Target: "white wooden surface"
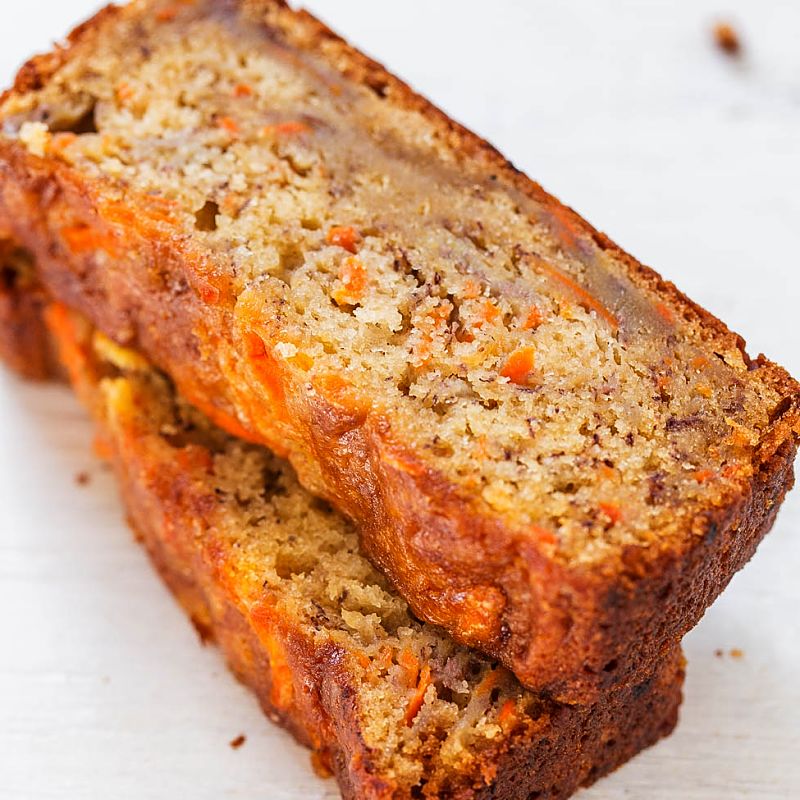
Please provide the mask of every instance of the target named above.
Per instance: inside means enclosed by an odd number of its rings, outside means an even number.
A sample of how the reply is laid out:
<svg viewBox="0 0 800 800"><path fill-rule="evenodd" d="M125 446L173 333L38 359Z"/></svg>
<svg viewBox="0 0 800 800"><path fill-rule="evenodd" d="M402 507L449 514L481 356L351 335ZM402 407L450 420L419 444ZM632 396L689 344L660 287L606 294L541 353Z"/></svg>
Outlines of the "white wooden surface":
<svg viewBox="0 0 800 800"><path fill-rule="evenodd" d="M800 293L800 5L794 0L679 1L407 0L402 3L316 0L307 4L460 119L494 142L518 164L646 262L653 265L746 336L753 352L763 351L800 375L800 339L795 321ZM3 374L0 378L0 592L0 798L141 799L150 798L336 798L335 785L313 777L306 753L263 719L250 696L227 675L216 651L199 646L195 634L160 584L126 530L110 477L89 455L90 426L65 389L28 387ZM787 501L775 530L686 642L690 665L682 724L675 735L581 797L586 799L747 800L800 797L800 536L800 492ZM83 0L4 0L0 42L0 77L5 84L26 54L46 46L97 4ZM740 64L727 60L710 45L709 27L721 11L740 27L748 54ZM90 486L77 487L73 476L84 469L92 476ZM227 741L245 732L247 743L235 752ZM743 658L714 654L742 649Z"/></svg>

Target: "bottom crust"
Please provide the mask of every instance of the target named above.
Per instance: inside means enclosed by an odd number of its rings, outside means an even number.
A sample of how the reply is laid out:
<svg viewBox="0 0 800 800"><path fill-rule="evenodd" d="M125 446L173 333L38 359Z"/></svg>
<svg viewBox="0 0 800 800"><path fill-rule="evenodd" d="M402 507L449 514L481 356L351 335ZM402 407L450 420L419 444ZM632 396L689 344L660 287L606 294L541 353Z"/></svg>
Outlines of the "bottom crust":
<svg viewBox="0 0 800 800"><path fill-rule="evenodd" d="M542 700L539 716L515 735L502 735L495 752L484 754L482 763L465 774L455 776L434 793L399 788L391 775L383 774L363 735L353 697L358 675L351 672L335 647L323 647L288 620L245 613L230 580L225 578L222 552L211 558L207 549L198 544L198 530L214 522L205 500L184 477L186 466L166 457L164 448L155 444L156 434L141 430L141 421L148 418L147 408L137 408L138 417L116 414L110 419L92 365L74 342L61 342L62 348L72 349L68 363L75 388L96 419L105 455L114 466L131 523L163 578L204 638L214 640L221 648L234 674L254 691L268 716L288 729L301 742L316 751L319 760L335 774L344 797L377 800L433 796L461 800L476 798L559 800L594 782L672 731L677 721L682 689L684 661L679 649L666 658L652 679L608 694L595 706L568 706ZM0 318L0 354L11 366L39 377L51 368L43 351L47 338L40 324L42 302L6 294L0 306L11 311ZM288 672L295 690L292 704L275 703L281 692L275 675L276 663L284 681Z"/></svg>

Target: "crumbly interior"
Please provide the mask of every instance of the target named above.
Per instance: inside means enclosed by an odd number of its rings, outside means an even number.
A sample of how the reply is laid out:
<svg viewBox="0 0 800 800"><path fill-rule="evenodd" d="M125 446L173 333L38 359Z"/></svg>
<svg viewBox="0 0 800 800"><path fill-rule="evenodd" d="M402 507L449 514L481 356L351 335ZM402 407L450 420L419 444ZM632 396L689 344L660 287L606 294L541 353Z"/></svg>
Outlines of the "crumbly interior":
<svg viewBox="0 0 800 800"><path fill-rule="evenodd" d="M194 546L203 551L212 540L216 563L224 563L225 581L245 614L266 600L289 629L323 647L332 643L339 647L355 693L361 731L381 773L394 778L409 796L449 796L446 791L476 768L483 753L543 716L543 705L533 694L524 691L506 669L455 643L437 628L417 621L359 550L357 534L347 521L300 487L291 468L266 450L225 435L175 394L167 378L149 368L142 358L95 333L94 346L106 374L99 386L110 428L118 436L135 436L139 447L153 447L159 458L181 464L182 476L200 496L214 499L204 515L206 523Z"/></svg>
<svg viewBox="0 0 800 800"><path fill-rule="evenodd" d="M393 435L458 487L518 528L550 531L557 556L592 562L621 547L682 531L697 505L717 502L741 476L779 398L750 370L737 346L704 339L700 325L631 280L627 265L575 232L552 210L519 193L507 180L454 151L426 118L385 99L383 88L346 81L324 58L282 41L279 14L267 3L197 3L144 2L120 18L85 54L67 64L43 90L9 98L1 111L5 136L19 137L32 151L58 157L92 175L103 176L151 197L154 207L166 209L176 232L202 244L235 285L238 316L248 315L277 357L308 372L309 381L335 374L391 420ZM269 30L256 22L266 17L277 26Z"/></svg>

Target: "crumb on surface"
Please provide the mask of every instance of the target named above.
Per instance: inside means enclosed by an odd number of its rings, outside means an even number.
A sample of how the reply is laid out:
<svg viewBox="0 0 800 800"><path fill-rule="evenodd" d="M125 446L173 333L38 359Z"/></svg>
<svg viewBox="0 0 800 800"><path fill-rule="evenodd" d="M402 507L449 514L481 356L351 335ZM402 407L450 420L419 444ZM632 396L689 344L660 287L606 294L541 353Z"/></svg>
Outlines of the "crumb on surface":
<svg viewBox="0 0 800 800"><path fill-rule="evenodd" d="M728 55L732 56L736 56L740 54L742 50L742 46L740 36L731 24L724 22L720 22L715 25L713 30L715 43L719 49Z"/></svg>
<svg viewBox="0 0 800 800"><path fill-rule="evenodd" d="M730 651L730 657L736 659L742 659L744 656L744 651L738 648L732 648Z"/></svg>
<svg viewBox="0 0 800 800"><path fill-rule="evenodd" d="M722 658L724 655L724 651L719 648L714 651L714 656L718 658Z"/></svg>
<svg viewBox="0 0 800 800"><path fill-rule="evenodd" d="M230 741L229 744L232 749L238 749L244 745L246 741L246 737L244 734L240 734Z"/></svg>
<svg viewBox="0 0 800 800"><path fill-rule="evenodd" d="M79 486L86 486L90 483L91 477L88 472L84 471L79 471L75 476L75 483Z"/></svg>

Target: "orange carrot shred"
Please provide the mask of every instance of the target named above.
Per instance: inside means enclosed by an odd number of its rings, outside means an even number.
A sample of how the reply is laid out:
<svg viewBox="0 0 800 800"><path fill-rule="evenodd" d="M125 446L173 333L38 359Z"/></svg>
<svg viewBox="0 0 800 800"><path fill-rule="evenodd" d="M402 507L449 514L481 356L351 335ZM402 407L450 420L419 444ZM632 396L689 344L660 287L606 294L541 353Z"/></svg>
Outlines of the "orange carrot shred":
<svg viewBox="0 0 800 800"><path fill-rule="evenodd" d="M483 322L490 324L494 323L501 314L500 310L492 299L486 299L481 310L482 319L480 323L477 324L480 328Z"/></svg>
<svg viewBox="0 0 800 800"><path fill-rule="evenodd" d="M357 252L359 243L361 239L360 234L352 226L332 226L329 230L326 236L326 242L330 245L340 247L354 254Z"/></svg>
<svg viewBox="0 0 800 800"><path fill-rule="evenodd" d="M298 352L297 354L289 359L290 361L304 371L309 371L314 364L314 358L303 352Z"/></svg>
<svg viewBox="0 0 800 800"><path fill-rule="evenodd" d="M705 384L700 385L696 386L696 393L709 400L713 395L713 390L709 385Z"/></svg>
<svg viewBox="0 0 800 800"><path fill-rule="evenodd" d="M704 356L697 356L692 359L690 363L693 369L697 370L701 370L706 367L709 363L708 359Z"/></svg>
<svg viewBox="0 0 800 800"><path fill-rule="evenodd" d="M368 669L371 665L371 661L365 652L358 651L357 656L360 666L364 669Z"/></svg>
<svg viewBox="0 0 800 800"><path fill-rule="evenodd" d="M232 136L237 136L239 133L239 125L231 116L223 116L218 119L217 123L220 128L224 130Z"/></svg>
<svg viewBox="0 0 800 800"><path fill-rule="evenodd" d="M420 666L419 661L410 648L404 648L400 653L398 657L398 664L404 669L407 682L410 685L416 685L419 674Z"/></svg>
<svg viewBox="0 0 800 800"><path fill-rule="evenodd" d="M480 285L475 281L470 279L465 282L464 289L464 299L477 299L480 295Z"/></svg>
<svg viewBox="0 0 800 800"><path fill-rule="evenodd" d="M174 20L178 13L178 8L173 5L157 10L155 16L156 20L160 22L166 22Z"/></svg>
<svg viewBox="0 0 800 800"><path fill-rule="evenodd" d="M533 305L530 310L523 324L523 329L528 330L537 328L543 321L541 313L539 309L536 305Z"/></svg>
<svg viewBox="0 0 800 800"><path fill-rule="evenodd" d="M532 532L539 541L544 544L557 544L558 539L555 533L540 526L534 525L530 528Z"/></svg>
<svg viewBox="0 0 800 800"><path fill-rule="evenodd" d="M344 260L339 270L338 276L344 287L334 292L333 299L338 303L354 304L360 300L363 295L367 282L367 276L362 262L353 255Z"/></svg>
<svg viewBox="0 0 800 800"><path fill-rule="evenodd" d="M498 717L499 724L504 728L508 727L515 722L517 717L516 710L516 701L513 699L507 699L501 708Z"/></svg>
<svg viewBox="0 0 800 800"><path fill-rule="evenodd" d="M203 282L198 287L198 294L203 303L210 305L214 305L218 303L220 298L220 292L218 288L209 283Z"/></svg>
<svg viewBox="0 0 800 800"><path fill-rule="evenodd" d="M207 472L211 472L213 465L213 457L211 453L207 448L197 445L189 445L178 450L176 454L176 460L179 465L186 470L199 468Z"/></svg>
<svg viewBox="0 0 800 800"><path fill-rule="evenodd" d="M410 702L405 715L405 723L410 726L423 705L426 692L431 683L431 670L429 665L425 663L420 673L418 686Z"/></svg>
<svg viewBox="0 0 800 800"><path fill-rule="evenodd" d="M605 478L610 480L617 477L617 470L611 467L604 463L601 463L598 468L601 475Z"/></svg>
<svg viewBox="0 0 800 800"><path fill-rule="evenodd" d="M696 481L700 483L704 483L713 478L715 474L713 470L707 469L702 469L694 472L693 476Z"/></svg>
<svg viewBox="0 0 800 800"><path fill-rule="evenodd" d="M530 261L534 268L565 286L575 297L579 305L588 310L592 310L600 317L604 319L615 332L619 327L619 323L615 316L601 303L577 282L552 265L540 258Z"/></svg>
<svg viewBox="0 0 800 800"><path fill-rule="evenodd" d="M288 136L311 132L311 127L307 124L300 121L289 121L266 126L262 129L262 133L266 135L283 135Z"/></svg>
<svg viewBox="0 0 800 800"><path fill-rule="evenodd" d="M78 225L62 228L61 235L69 249L76 254L80 254L102 249L110 253L114 252L114 244L111 236L100 233L85 225Z"/></svg>
<svg viewBox="0 0 800 800"><path fill-rule="evenodd" d="M607 516L611 520L612 524L618 523L623 517L622 511L618 504L607 502L602 502L597 505L601 512Z"/></svg>
<svg viewBox="0 0 800 800"><path fill-rule="evenodd" d="M252 87L247 84L239 83L234 88L233 93L235 97L240 98L250 97L254 94Z"/></svg>
<svg viewBox="0 0 800 800"><path fill-rule="evenodd" d="M266 357L266 348L264 342L259 335L251 331L247 331L244 336L245 345L247 350L247 354L250 358L255 359Z"/></svg>
<svg viewBox="0 0 800 800"><path fill-rule="evenodd" d="M663 302L658 301L655 306L656 311L667 323L672 324L675 322L675 316L673 310Z"/></svg>
<svg viewBox="0 0 800 800"><path fill-rule="evenodd" d="M525 384L534 367L535 359L535 353L534 348L530 347L521 348L510 355L501 370L500 375L507 378L513 383L520 385Z"/></svg>
<svg viewBox="0 0 800 800"><path fill-rule="evenodd" d="M134 92L131 86L124 81L120 81L116 87L115 93L118 101L122 104L124 104L133 98Z"/></svg>

